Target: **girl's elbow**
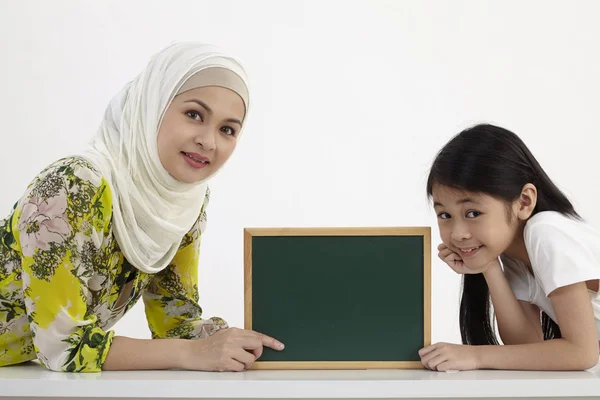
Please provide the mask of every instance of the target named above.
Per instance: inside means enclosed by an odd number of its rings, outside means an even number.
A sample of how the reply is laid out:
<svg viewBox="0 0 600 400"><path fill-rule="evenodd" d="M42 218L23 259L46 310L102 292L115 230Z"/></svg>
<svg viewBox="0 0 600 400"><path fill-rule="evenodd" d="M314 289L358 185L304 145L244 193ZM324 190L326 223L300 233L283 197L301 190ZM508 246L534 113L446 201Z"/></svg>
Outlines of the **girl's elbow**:
<svg viewBox="0 0 600 400"><path fill-rule="evenodd" d="M581 369L584 370L590 369L598 364L600 360L600 356L597 345L593 351L588 350L582 358L581 363Z"/></svg>
<svg viewBox="0 0 600 400"><path fill-rule="evenodd" d="M585 346L579 347L577 352L573 352L576 359L576 370L586 370L591 368L595 366L599 363L600 359L600 353L598 343L594 342L595 343Z"/></svg>

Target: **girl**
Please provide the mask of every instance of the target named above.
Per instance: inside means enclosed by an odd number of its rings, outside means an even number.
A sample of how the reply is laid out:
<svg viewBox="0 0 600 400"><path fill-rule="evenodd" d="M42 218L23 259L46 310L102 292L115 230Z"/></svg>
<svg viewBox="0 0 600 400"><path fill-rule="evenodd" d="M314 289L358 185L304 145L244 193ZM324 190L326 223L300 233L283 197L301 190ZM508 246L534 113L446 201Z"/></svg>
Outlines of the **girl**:
<svg viewBox="0 0 600 400"><path fill-rule="evenodd" d="M92 372L107 370L176 368L217 371L230 370L239 371L249 367L262 353L263 345L280 351L284 346L274 339L256 332L230 328L221 318L202 319L198 302L197 277L200 237L204 230L209 192L205 183L219 171L234 151L248 113L249 97L244 69L236 60L215 47L192 43L179 43L170 46L152 58L147 67L110 102L98 132L90 147L80 155L61 159L44 169L33 181L5 220L0 220L0 366L16 364L37 358L46 368L57 371ZM153 339L143 340L117 336L109 329L142 297Z"/></svg>
<svg viewBox="0 0 600 400"><path fill-rule="evenodd" d="M438 247L439 257L464 278L460 312L460 326L463 346L441 343L426 347L419 352L423 365L432 370L508 369L531 370L585 370L595 365L599 358L600 320L600 297L598 293L600 274L600 234L581 219L567 198L552 182L523 142L513 133L493 125L479 125L462 132L447 143L434 160L427 183L427 192L436 210L442 243ZM493 327L496 321L503 346L499 346ZM490 297L495 316L495 321L490 315Z"/></svg>

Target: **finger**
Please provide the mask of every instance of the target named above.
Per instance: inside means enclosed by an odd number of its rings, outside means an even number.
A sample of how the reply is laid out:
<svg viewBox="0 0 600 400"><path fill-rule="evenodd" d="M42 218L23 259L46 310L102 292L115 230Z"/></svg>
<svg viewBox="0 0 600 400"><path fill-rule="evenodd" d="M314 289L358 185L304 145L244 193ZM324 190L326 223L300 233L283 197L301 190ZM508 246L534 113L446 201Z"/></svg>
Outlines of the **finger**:
<svg viewBox="0 0 600 400"><path fill-rule="evenodd" d="M429 363L431 360L432 359L438 355L438 351L434 350L435 351L431 351L421 357L421 362L424 367L428 369L431 369L429 365Z"/></svg>
<svg viewBox="0 0 600 400"><path fill-rule="evenodd" d="M262 345L279 351L284 349L284 344L273 338L264 334L256 332L260 337L262 341Z"/></svg>
<svg viewBox="0 0 600 400"><path fill-rule="evenodd" d="M433 357L427 361L427 367L431 370L438 370L437 367L441 364L448 361L446 356L445 354L441 354L437 353L435 357Z"/></svg>
<svg viewBox="0 0 600 400"><path fill-rule="evenodd" d="M245 330L237 329L232 332L232 337L235 344L246 350L251 351L262 348L263 345L261 335L251 330Z"/></svg>
<svg viewBox="0 0 600 400"><path fill-rule="evenodd" d="M444 257L445 261L451 260L456 261L462 261L462 259L459 254L451 250L447 250Z"/></svg>
<svg viewBox="0 0 600 400"><path fill-rule="evenodd" d="M228 371L241 372L245 370L245 364L234 359L229 359L229 360L225 365L224 371Z"/></svg>
<svg viewBox="0 0 600 400"><path fill-rule="evenodd" d="M440 352L439 350L438 350L427 353L426 355L425 355L421 357L421 360L422 364L429 368L429 364L431 360L439 356Z"/></svg>
<svg viewBox="0 0 600 400"><path fill-rule="evenodd" d="M454 270L458 273L461 274L463 274L468 271L465 270L465 265L463 261L461 260L454 260L452 268Z"/></svg>
<svg viewBox="0 0 600 400"><path fill-rule="evenodd" d="M433 345L427 346L423 348L418 351L419 356L422 358L433 351L437 349L437 344L435 344Z"/></svg>
<svg viewBox="0 0 600 400"><path fill-rule="evenodd" d="M447 257L453 253L453 251L447 248L446 249L440 250L438 253L438 257L442 258L443 259Z"/></svg>
<svg viewBox="0 0 600 400"><path fill-rule="evenodd" d="M262 340L255 332L252 332L253 334L251 338L249 343L252 343L252 345L244 346L246 350L250 352L254 355L256 361L263 353L263 349L264 349L263 345Z"/></svg>
<svg viewBox="0 0 600 400"><path fill-rule="evenodd" d="M245 369L249 369L256 359L253 353L242 349L239 349L234 353L232 358L238 362L243 364Z"/></svg>
<svg viewBox="0 0 600 400"><path fill-rule="evenodd" d="M445 261L454 271L460 274L464 274L464 263L462 259L458 256L456 255L452 255L448 257L447 257Z"/></svg>
<svg viewBox="0 0 600 400"><path fill-rule="evenodd" d="M447 249L447 246L443 243L442 243L438 245L437 250L439 251L443 251L441 250Z"/></svg>
<svg viewBox="0 0 600 400"><path fill-rule="evenodd" d="M438 252L441 253L448 252L452 252L452 249L449 248L445 246L438 248Z"/></svg>
<svg viewBox="0 0 600 400"><path fill-rule="evenodd" d="M436 366L437 370L442 372L450 370L457 370L455 367L454 369L451 361L445 361L440 363Z"/></svg>
<svg viewBox="0 0 600 400"><path fill-rule="evenodd" d="M263 351L263 347L262 346L256 349L251 350L254 355L255 359L259 359L262 355Z"/></svg>

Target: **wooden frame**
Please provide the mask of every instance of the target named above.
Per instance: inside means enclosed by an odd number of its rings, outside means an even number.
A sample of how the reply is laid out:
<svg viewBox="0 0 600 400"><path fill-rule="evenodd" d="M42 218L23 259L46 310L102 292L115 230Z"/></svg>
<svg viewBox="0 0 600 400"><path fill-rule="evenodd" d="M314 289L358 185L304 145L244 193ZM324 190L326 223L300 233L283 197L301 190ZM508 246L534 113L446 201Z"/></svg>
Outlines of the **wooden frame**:
<svg viewBox="0 0 600 400"><path fill-rule="evenodd" d="M257 236L423 236L424 252L423 256L424 264L424 346L431 345L431 227L376 227L360 228L350 227L346 228L244 228L244 329L252 329L252 237ZM267 362L256 361L250 369L419 369L424 368L420 361L342 361L329 362L317 361L312 362L303 361Z"/></svg>

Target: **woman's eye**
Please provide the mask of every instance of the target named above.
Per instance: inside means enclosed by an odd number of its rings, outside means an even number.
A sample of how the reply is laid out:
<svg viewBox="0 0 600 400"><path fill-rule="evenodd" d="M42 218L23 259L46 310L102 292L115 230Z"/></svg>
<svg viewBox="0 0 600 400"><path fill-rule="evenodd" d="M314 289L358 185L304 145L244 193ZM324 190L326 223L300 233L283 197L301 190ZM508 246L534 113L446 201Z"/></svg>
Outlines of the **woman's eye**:
<svg viewBox="0 0 600 400"><path fill-rule="evenodd" d="M443 212L441 213L439 213L438 216L440 219L449 219L450 217L451 216L447 213Z"/></svg>
<svg viewBox="0 0 600 400"><path fill-rule="evenodd" d="M192 110L187 112L186 111L186 116L187 115L191 118L195 120L203 121L202 120L202 115L196 111Z"/></svg>
<svg viewBox="0 0 600 400"><path fill-rule="evenodd" d="M467 218L475 218L482 214L481 213L477 211L470 211L466 214Z"/></svg>
<svg viewBox="0 0 600 400"><path fill-rule="evenodd" d="M234 129L228 126L225 126L221 128L221 131L227 135L231 136L235 136L235 132L236 133Z"/></svg>

